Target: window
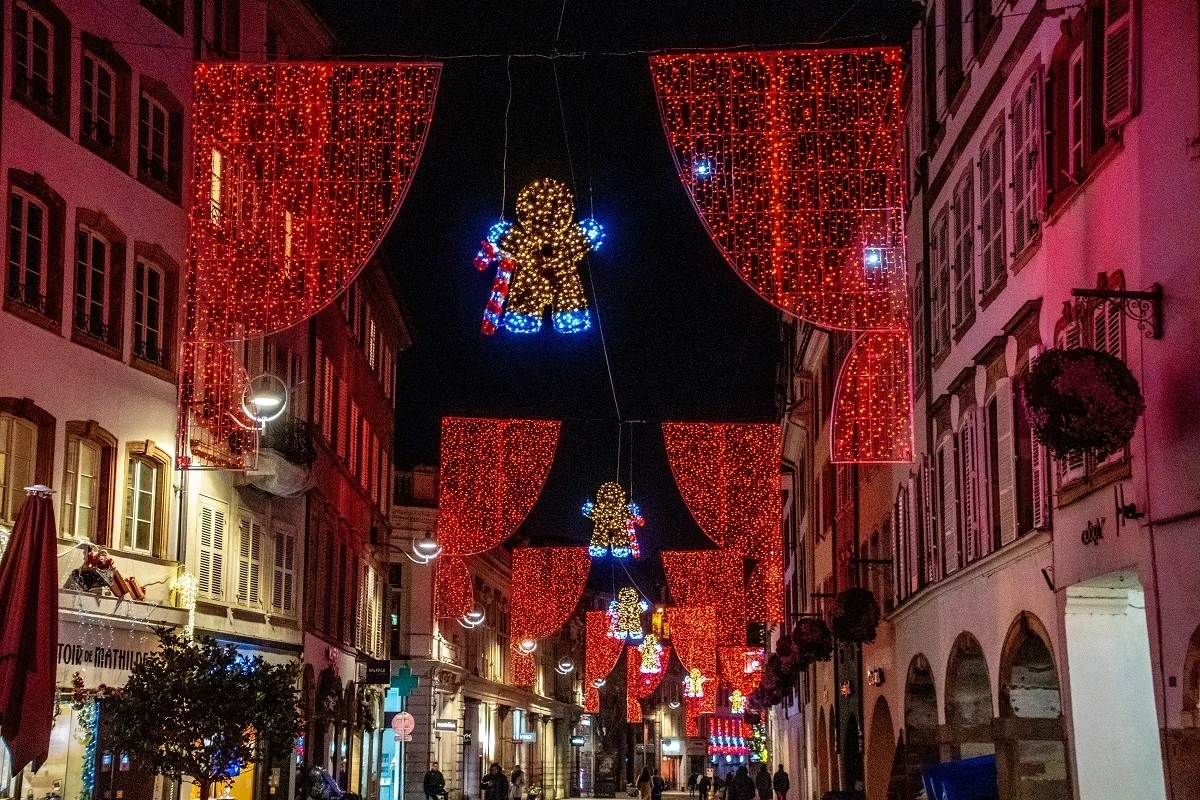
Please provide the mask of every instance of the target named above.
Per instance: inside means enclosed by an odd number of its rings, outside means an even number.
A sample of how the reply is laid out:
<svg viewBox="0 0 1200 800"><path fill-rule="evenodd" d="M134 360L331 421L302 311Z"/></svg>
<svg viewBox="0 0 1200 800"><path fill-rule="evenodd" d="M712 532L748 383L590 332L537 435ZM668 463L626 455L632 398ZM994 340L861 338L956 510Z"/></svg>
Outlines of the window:
<svg viewBox="0 0 1200 800"><path fill-rule="evenodd" d="M847 464L837 464L835 470L836 513L840 516L853 507L854 479L853 465Z"/></svg>
<svg viewBox="0 0 1200 800"><path fill-rule="evenodd" d="M1046 447L1035 440L1021 403L1014 403L1015 420L1013 430L1015 440L1016 480L1017 535L1021 536L1032 531L1050 527L1049 484L1048 477L1050 473Z"/></svg>
<svg viewBox="0 0 1200 800"><path fill-rule="evenodd" d="M1064 459L1057 459L1059 483L1060 487L1067 484L1083 479L1086 472L1086 459L1081 453ZM1059 332L1056 338L1056 345L1063 349L1071 349L1083 346L1083 330L1077 321L1071 321Z"/></svg>
<svg viewBox="0 0 1200 800"><path fill-rule="evenodd" d="M223 597L224 589L224 577L226 526L228 511L226 506L202 497L199 509L199 545L198 552L197 587L200 594L212 598L219 599Z"/></svg>
<svg viewBox="0 0 1200 800"><path fill-rule="evenodd" d="M116 88L117 83L115 71L102 60L92 53L85 50L82 55L81 70L81 137L110 150L115 147L115 121L114 116Z"/></svg>
<svg viewBox="0 0 1200 800"><path fill-rule="evenodd" d="M128 462L127 471L126 499L123 547L136 552L151 553L154 546L156 522L159 516L160 488L160 463L144 456L132 456Z"/></svg>
<svg viewBox="0 0 1200 800"><path fill-rule="evenodd" d="M334 415L335 411L334 400L336 393L336 379L333 373L331 361L326 355L323 359L323 395L321 401L322 410L321 415L321 429L325 439L332 447L333 443Z"/></svg>
<svg viewBox="0 0 1200 800"><path fill-rule="evenodd" d="M182 35L184 28L183 0L141 0L141 6L147 10L177 33Z"/></svg>
<svg viewBox="0 0 1200 800"><path fill-rule="evenodd" d="M109 272L109 242L93 230L81 226L76 232L76 264L74 314L74 328L100 340L108 341L109 337L109 323L108 312L110 287Z"/></svg>
<svg viewBox="0 0 1200 800"><path fill-rule="evenodd" d="M215 224L220 224L222 212L224 169L224 155L222 151L214 148L211 153L210 192L210 220Z"/></svg>
<svg viewBox="0 0 1200 800"><path fill-rule="evenodd" d="M957 93L963 82L964 74L962 62L962 0L945 0L945 18L944 23L946 99L947 106L953 103Z"/></svg>
<svg viewBox="0 0 1200 800"><path fill-rule="evenodd" d="M1037 235L1040 206L1040 145L1042 137L1040 109L1042 102L1040 86L1042 82L1040 69L1034 69L1014 98L1012 109L1013 141L1013 217L1014 255L1020 255Z"/></svg>
<svg viewBox="0 0 1200 800"><path fill-rule="evenodd" d="M1004 126L1001 120L984 141L979 156L981 210L980 221L983 291L992 290L1006 275L1005 251L1004 198L1005 194L1004 171Z"/></svg>
<svg viewBox="0 0 1200 800"><path fill-rule="evenodd" d="M926 112L927 135L930 142L936 137L939 128L938 81L940 70L938 63L936 4L931 3L923 29L923 40L924 58L923 69Z"/></svg>
<svg viewBox="0 0 1200 800"><path fill-rule="evenodd" d="M260 596L262 565L262 544L263 534L261 520L243 511L238 518L238 539L239 543L238 560L237 599L239 603L252 606L260 606Z"/></svg>
<svg viewBox="0 0 1200 800"><path fill-rule="evenodd" d="M295 558L296 536L289 528L276 527L274 531L274 547L272 597L272 610L277 613L292 614L295 609Z"/></svg>
<svg viewBox="0 0 1200 800"><path fill-rule="evenodd" d="M43 314L47 314L48 264L48 212L45 205L30 195L15 189L10 194L8 254L8 283L7 296L21 305Z"/></svg>
<svg viewBox="0 0 1200 800"><path fill-rule="evenodd" d="M164 183L168 180L167 154L168 118L166 109L155 99L143 92L140 99L139 122L139 171L154 180Z"/></svg>
<svg viewBox="0 0 1200 800"><path fill-rule="evenodd" d="M933 269L931 285L932 326L931 331L931 352L935 358L949 347L950 337L950 245L948 235L948 217L944 211L934 223L932 234L931 249L933 253Z"/></svg>
<svg viewBox="0 0 1200 800"><path fill-rule="evenodd" d="M993 9L993 0L972 0L972 28L974 49L977 57L981 60L986 56L984 45L995 24L997 18Z"/></svg>
<svg viewBox="0 0 1200 800"><path fill-rule="evenodd" d="M5 412L0 412L0 523L11 525L24 501L24 488L36 483L36 466L38 450L38 427L32 422Z"/></svg>
<svg viewBox="0 0 1200 800"><path fill-rule="evenodd" d="M953 291L952 324L956 332L968 326L974 319L975 302L974 265L974 203L972 174L969 168L962 177L954 191L952 206L953 225L952 268Z"/></svg>
<svg viewBox="0 0 1200 800"><path fill-rule="evenodd" d="M361 429L359 408L356 402L350 400L349 431L349 438L347 463L352 475L357 475L359 471L359 460Z"/></svg>
<svg viewBox="0 0 1200 800"><path fill-rule="evenodd" d="M210 42L214 53L219 56L226 57L236 57L239 52L240 24L239 16L240 12L238 0L212 0L212 36Z"/></svg>
<svg viewBox="0 0 1200 800"><path fill-rule="evenodd" d="M1116 127L1129 119L1136 110L1137 98L1137 88L1135 80L1135 68L1137 43L1134 30L1134 0L1104 0L1104 62L1103 66L1104 82L1104 124L1109 127Z"/></svg>
<svg viewBox="0 0 1200 800"><path fill-rule="evenodd" d="M938 485L934 465L930 463L929 456L924 456L921 467L920 502L921 506L922 536L923 579L926 584L933 583L941 578L941 565L937 521L940 515L936 510L938 506L938 495L934 488Z"/></svg>
<svg viewBox="0 0 1200 800"><path fill-rule="evenodd" d="M1077 182L1083 174L1085 153L1085 118L1084 106L1086 90L1083 51L1083 47L1077 47L1071 56L1068 68L1068 157L1067 162L1068 178L1073 182Z"/></svg>
<svg viewBox="0 0 1200 800"><path fill-rule="evenodd" d="M953 445L949 437L937 452L936 466L939 503L938 507L941 524L944 561L943 574L949 575L960 567L960 556L958 518L958 506L956 492L956 459Z"/></svg>
<svg viewBox="0 0 1200 800"><path fill-rule="evenodd" d="M137 259L135 269L133 323L134 340L133 344L135 356L158 366L165 366L166 362L163 335L164 287L166 283L164 272L158 267L142 259Z"/></svg>
<svg viewBox="0 0 1200 800"><path fill-rule="evenodd" d="M62 533L66 536L82 538L92 541L97 541L102 461L103 457L101 445L96 441L76 435L68 435L66 446L65 477L63 491Z"/></svg>
<svg viewBox="0 0 1200 800"><path fill-rule="evenodd" d="M13 90L15 94L39 106L52 110L54 105L55 33L54 26L42 15L24 3L19 2L14 5L13 20Z"/></svg>

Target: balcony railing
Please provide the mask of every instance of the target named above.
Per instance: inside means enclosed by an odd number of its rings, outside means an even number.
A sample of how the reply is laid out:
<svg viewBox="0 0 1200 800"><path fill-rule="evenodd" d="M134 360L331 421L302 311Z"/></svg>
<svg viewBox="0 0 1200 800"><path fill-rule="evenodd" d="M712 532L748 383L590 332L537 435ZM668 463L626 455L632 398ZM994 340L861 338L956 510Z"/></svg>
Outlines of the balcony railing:
<svg viewBox="0 0 1200 800"><path fill-rule="evenodd" d="M260 446L280 453L288 461L299 466L309 466L316 460L316 454L311 427L306 421L290 418L281 418L268 424L260 438Z"/></svg>
<svg viewBox="0 0 1200 800"><path fill-rule="evenodd" d="M109 342L110 328L102 319L85 315L75 317L75 326L77 330L103 342Z"/></svg>
<svg viewBox="0 0 1200 800"><path fill-rule="evenodd" d="M38 291L38 286L26 283L22 283L15 279L9 281L8 292L8 298L25 307L44 315L47 313L47 297Z"/></svg>
<svg viewBox="0 0 1200 800"><path fill-rule="evenodd" d="M29 102L50 111L54 111L54 96L43 79L35 79L26 74L18 72L13 75L13 87L14 93Z"/></svg>
<svg viewBox="0 0 1200 800"><path fill-rule="evenodd" d="M135 341L133 351L135 356L142 360L161 367L166 367L166 353L164 349L160 347L155 343L145 340Z"/></svg>

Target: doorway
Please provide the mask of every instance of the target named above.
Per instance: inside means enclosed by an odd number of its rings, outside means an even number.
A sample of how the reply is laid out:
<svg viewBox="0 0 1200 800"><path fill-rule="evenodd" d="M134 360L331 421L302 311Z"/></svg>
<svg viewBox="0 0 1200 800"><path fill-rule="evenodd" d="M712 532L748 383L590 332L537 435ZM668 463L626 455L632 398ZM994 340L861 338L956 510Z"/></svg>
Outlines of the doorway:
<svg viewBox="0 0 1200 800"><path fill-rule="evenodd" d="M1111 797L1165 798L1166 794L1152 674L1143 588L1134 572L1122 571L1067 588L1065 628L1080 799Z"/></svg>

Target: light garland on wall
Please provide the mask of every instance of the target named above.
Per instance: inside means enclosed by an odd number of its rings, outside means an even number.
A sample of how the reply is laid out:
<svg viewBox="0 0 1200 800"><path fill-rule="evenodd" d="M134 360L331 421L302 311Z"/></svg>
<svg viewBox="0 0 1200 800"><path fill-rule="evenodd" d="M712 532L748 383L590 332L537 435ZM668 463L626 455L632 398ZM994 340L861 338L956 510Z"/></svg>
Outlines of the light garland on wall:
<svg viewBox="0 0 1200 800"><path fill-rule="evenodd" d="M662 425L669 463L682 497L702 531L717 545L756 561L747 596L747 614L750 621L781 622L783 618L783 541L779 482L781 447L781 427L776 424L667 423Z"/></svg>
<svg viewBox="0 0 1200 800"><path fill-rule="evenodd" d="M435 102L440 64L359 64L324 62L214 62L196 64L193 113L194 172L188 199L189 239L179 370L179 418L177 458L178 467L241 469L253 463L257 445L240 409L247 376L230 343L286 329L316 314L346 288L370 258L400 205L419 161Z"/></svg>
<svg viewBox="0 0 1200 800"><path fill-rule="evenodd" d="M590 329L591 317L579 272L579 262L592 250L598 249L603 239L603 228L593 219L574 223L574 196L563 183L544 177L531 183L521 190L516 200L516 224L500 222L493 226L475 258L476 269L484 270L495 263L497 270L481 327L485 334L493 334L500 325L513 333L537 333L541 328L545 311L550 307L554 329L560 333L574 333Z"/></svg>
<svg viewBox="0 0 1200 800"><path fill-rule="evenodd" d="M536 648L536 640L547 636L560 629L574 612L584 591L591 563L587 549L582 547L518 547L513 550L511 588L510 637L518 651L532 652L525 643L531 641ZM532 686L534 676L523 666L523 672L518 676L514 675L514 684L520 686Z"/></svg>
<svg viewBox="0 0 1200 800"><path fill-rule="evenodd" d="M694 550L690 551L663 551L661 556L670 595L679 606L713 606L716 610L716 624L717 644L744 646L746 633L746 593L743 579L743 560L740 554L729 550Z"/></svg>
<svg viewBox="0 0 1200 800"><path fill-rule="evenodd" d="M459 618L474 609L473 589L463 556L484 552L502 543L516 531L538 498L553 461L561 425L557 421L447 417L442 421L439 484L438 543L443 549L437 561L435 598L438 616Z"/></svg>
<svg viewBox="0 0 1200 800"><path fill-rule="evenodd" d="M663 125L681 179L715 244L735 271L766 300L791 315L827 329L884 332L909 336L904 235L903 54L899 47L809 51L667 54L649 59ZM848 424L858 432L835 457L856 462L903 461L911 458L911 399L885 398L889 386L878 386L869 404L852 407L854 422L833 418L834 431ZM909 393L908 355L874 365L870 376L846 375L855 384L873 384L880 373L889 377L883 383Z"/></svg>
<svg viewBox="0 0 1200 800"><path fill-rule="evenodd" d="M613 620L612 633L614 638L622 640L640 641L644 635L642 616L649 608L648 602L640 598L636 589L632 587L622 587L618 592L617 598L610 603L609 612Z"/></svg>
<svg viewBox="0 0 1200 800"><path fill-rule="evenodd" d="M641 656L637 647L629 646L626 650L626 717L628 722L638 723L643 721L643 712L641 701L653 694L659 687L666 671L662 670L656 673L646 673L641 670ZM670 645L663 645L661 658L664 663L669 662L671 649Z"/></svg>
<svg viewBox="0 0 1200 800"><path fill-rule="evenodd" d="M586 713L599 713L599 688L616 665L624 646L623 640L618 640L610 636L611 616L607 610L591 610L586 612L586 634L584 680L584 705Z"/></svg>
<svg viewBox="0 0 1200 800"><path fill-rule="evenodd" d="M618 482L607 482L598 489L595 501L586 501L581 512L593 522L593 531L589 551L592 557L603 557L610 554L615 558L640 557L640 548L635 528L643 526L645 522L637 505L627 502L625 490Z"/></svg>

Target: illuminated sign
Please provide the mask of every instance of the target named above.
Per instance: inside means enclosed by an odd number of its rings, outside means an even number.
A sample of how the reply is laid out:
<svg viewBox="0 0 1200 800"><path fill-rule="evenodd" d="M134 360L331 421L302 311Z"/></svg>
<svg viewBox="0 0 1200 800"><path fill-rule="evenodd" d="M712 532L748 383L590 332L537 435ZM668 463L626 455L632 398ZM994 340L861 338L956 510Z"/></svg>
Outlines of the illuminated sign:
<svg viewBox="0 0 1200 800"><path fill-rule="evenodd" d="M583 746L586 740L584 736L580 735L575 735L570 737L570 744L573 746Z"/></svg>
<svg viewBox="0 0 1200 800"><path fill-rule="evenodd" d="M531 743L536 742L536 733L532 731L528 731L520 734L518 741L525 743Z"/></svg>
<svg viewBox="0 0 1200 800"><path fill-rule="evenodd" d="M458 719L450 719L440 718L434 721L434 729L438 731L457 731L458 727Z"/></svg>
<svg viewBox="0 0 1200 800"><path fill-rule="evenodd" d="M663 755L682 755L682 740L675 738L665 738L661 740L661 751Z"/></svg>

